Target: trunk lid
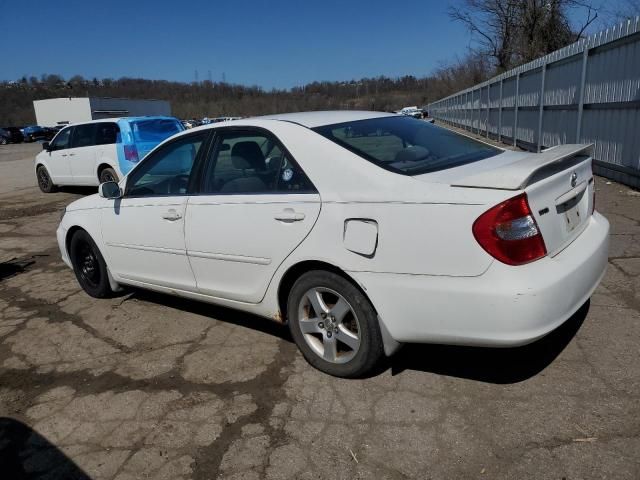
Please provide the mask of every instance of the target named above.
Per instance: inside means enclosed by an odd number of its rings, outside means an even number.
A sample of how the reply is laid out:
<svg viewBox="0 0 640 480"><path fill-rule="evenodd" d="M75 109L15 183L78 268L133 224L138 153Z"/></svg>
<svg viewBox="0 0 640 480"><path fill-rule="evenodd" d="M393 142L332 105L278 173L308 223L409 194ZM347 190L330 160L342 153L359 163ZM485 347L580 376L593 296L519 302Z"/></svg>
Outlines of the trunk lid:
<svg viewBox="0 0 640 480"><path fill-rule="evenodd" d="M499 156L486 160L480 170L472 171L461 169L461 176L455 176L452 168L449 172L447 180L450 185L457 187L509 190L526 192L531 210L540 230L549 256L553 256L560 252L584 231L593 210L593 200L594 184L592 170L591 145L562 145L545 150L539 154L521 154L513 156L513 161L500 160ZM493 159L495 165L490 165Z"/></svg>

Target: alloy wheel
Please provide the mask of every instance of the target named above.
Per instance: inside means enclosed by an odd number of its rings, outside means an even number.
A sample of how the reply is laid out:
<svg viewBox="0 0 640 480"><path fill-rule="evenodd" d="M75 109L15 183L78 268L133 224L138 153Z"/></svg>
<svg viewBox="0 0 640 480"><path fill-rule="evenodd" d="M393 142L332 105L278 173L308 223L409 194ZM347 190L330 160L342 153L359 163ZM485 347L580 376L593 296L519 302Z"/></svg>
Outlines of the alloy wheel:
<svg viewBox="0 0 640 480"><path fill-rule="evenodd" d="M361 331L358 319L352 307L344 297L335 291L324 287L316 287L307 291L302 298L298 307L298 322L305 341L315 354L327 361L333 363L345 363L354 358L360 348L360 335Z"/></svg>

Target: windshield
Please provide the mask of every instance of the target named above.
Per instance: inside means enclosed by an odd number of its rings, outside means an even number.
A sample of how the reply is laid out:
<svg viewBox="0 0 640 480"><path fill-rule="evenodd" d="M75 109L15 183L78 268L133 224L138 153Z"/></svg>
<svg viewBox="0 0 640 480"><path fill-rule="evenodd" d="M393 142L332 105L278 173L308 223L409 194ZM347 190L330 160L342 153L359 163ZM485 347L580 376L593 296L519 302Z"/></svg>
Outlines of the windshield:
<svg viewBox="0 0 640 480"><path fill-rule="evenodd" d="M158 143L171 136L179 132L183 131L182 125L177 120L171 119L148 119L144 120L131 121L131 128L135 142L153 142Z"/></svg>
<svg viewBox="0 0 640 480"><path fill-rule="evenodd" d="M450 168L492 157L502 152L502 150L426 122L405 116L391 116L343 123L313 128L314 131L379 166L391 171L407 175L417 175Z"/></svg>

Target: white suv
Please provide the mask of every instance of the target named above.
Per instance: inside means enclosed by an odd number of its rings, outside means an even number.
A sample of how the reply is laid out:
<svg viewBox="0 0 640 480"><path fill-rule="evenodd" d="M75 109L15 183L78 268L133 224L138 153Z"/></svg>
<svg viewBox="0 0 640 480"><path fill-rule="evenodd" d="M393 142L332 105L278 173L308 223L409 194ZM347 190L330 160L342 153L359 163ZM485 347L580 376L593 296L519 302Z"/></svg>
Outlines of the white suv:
<svg viewBox="0 0 640 480"><path fill-rule="evenodd" d="M107 181L118 181L153 148L169 137L184 130L182 124L174 117L149 116L151 117L130 117L99 120L71 125L64 128L49 142L43 143L43 151L35 157L35 171L39 187L43 192L48 193L55 191L57 186L70 185L96 186Z"/></svg>

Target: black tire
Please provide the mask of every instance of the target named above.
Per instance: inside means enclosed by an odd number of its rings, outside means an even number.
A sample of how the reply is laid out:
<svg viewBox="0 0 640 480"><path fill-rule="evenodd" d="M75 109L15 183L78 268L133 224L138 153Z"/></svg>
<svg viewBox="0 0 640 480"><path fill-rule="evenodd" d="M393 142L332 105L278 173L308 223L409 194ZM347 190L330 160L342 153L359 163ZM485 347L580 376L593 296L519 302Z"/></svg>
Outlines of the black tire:
<svg viewBox="0 0 640 480"><path fill-rule="evenodd" d="M100 183L111 182L119 182L119 179L117 174L113 168L107 167L100 171L99 177L99 181Z"/></svg>
<svg viewBox="0 0 640 480"><path fill-rule="evenodd" d="M36 173L38 185L40 189L43 193L52 193L57 191L57 186L53 183L47 170L44 166L41 165L36 168Z"/></svg>
<svg viewBox="0 0 640 480"><path fill-rule="evenodd" d="M8 143L6 138L2 136L0 136L0 145L6 145Z"/></svg>
<svg viewBox="0 0 640 480"><path fill-rule="evenodd" d="M107 266L97 246L89 234L83 230L79 230L74 233L70 243L69 252L75 275L80 285L87 294L95 298L106 298L114 295L108 280Z"/></svg>
<svg viewBox="0 0 640 480"><path fill-rule="evenodd" d="M353 283L341 276L327 271L317 270L305 273L294 284L289 294L287 306L288 322L292 337L308 363L319 370L336 377L351 378L363 377L372 371L384 357L384 349L376 312L370 301ZM334 358L339 359L341 354L346 353L343 357L349 359L341 363L326 360L312 345L322 345L331 336L329 332L333 330L334 341L344 337L338 336L343 333L342 329L347 323L338 322L336 327L335 318L330 315L324 317L327 324L318 321L322 333L314 332L303 334L300 322L313 322L319 319L317 313L310 313L308 305L303 307L309 292L321 291L337 299L332 308L338 305L339 297L346 301L351 310L344 318L346 322L357 326L357 336L360 342L355 351L340 343L338 348L346 347L347 352L340 352ZM326 318L331 318L332 326L329 322Z"/></svg>

